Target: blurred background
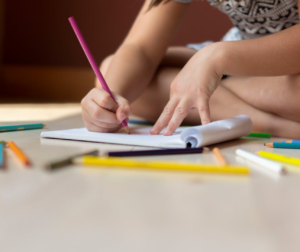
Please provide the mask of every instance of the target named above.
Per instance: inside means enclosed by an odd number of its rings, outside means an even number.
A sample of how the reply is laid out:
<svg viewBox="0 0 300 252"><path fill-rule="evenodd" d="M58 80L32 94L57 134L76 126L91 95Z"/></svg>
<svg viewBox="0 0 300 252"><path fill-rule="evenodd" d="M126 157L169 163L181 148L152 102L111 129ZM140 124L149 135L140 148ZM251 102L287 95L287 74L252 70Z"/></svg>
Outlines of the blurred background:
<svg viewBox="0 0 300 252"><path fill-rule="evenodd" d="M91 0L87 1L81 0L66 1L58 0L47 1L35 0L0 0L0 103L30 103L79 102L82 98L94 85L94 75L73 31L68 21L68 17L74 16L91 50L99 64L107 56L115 51L125 37L142 5L145 0ZM205 0L194 0L178 33L171 45L184 45L209 40L218 41L232 25L228 17L209 5Z"/></svg>

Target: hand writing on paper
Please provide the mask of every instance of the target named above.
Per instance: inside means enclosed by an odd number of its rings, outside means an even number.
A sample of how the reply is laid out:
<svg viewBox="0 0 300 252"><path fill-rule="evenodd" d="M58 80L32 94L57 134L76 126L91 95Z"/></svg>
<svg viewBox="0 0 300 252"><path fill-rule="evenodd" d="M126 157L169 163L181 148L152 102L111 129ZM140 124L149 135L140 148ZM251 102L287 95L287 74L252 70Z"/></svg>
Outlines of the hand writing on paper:
<svg viewBox="0 0 300 252"><path fill-rule="evenodd" d="M223 75L222 71L218 69L219 65L219 53L216 52L214 44L202 49L197 53L191 59L181 71L174 80L171 85L170 95L170 99L163 112L150 132L152 134L159 134L163 128L167 127L162 134L166 136L172 135L182 122L192 108L197 108L203 125L210 123L209 99L217 87Z"/></svg>
<svg viewBox="0 0 300 252"><path fill-rule="evenodd" d="M104 89L98 87L91 90L83 99L81 103L82 107L82 115L86 128L90 131L101 132L106 133L111 132L115 132L123 126L121 124L123 120L127 119L131 113L131 109L128 101L124 98L115 93L113 95L118 104L116 104L110 96Z"/></svg>

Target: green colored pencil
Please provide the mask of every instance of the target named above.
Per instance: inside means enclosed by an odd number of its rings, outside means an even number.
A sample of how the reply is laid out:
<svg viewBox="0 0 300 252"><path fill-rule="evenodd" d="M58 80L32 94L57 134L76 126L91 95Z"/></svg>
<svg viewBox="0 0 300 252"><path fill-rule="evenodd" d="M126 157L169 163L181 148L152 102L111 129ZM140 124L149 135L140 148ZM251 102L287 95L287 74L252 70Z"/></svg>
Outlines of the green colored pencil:
<svg viewBox="0 0 300 252"><path fill-rule="evenodd" d="M272 143L266 143L263 145L273 148L279 148L294 149L300 149L300 144L298 143L284 143L278 142L274 142Z"/></svg>
<svg viewBox="0 0 300 252"><path fill-rule="evenodd" d="M32 124L18 125L2 126L0 126L0 132L17 131L24 130L41 129L45 127L46 125L40 123L38 124Z"/></svg>
<svg viewBox="0 0 300 252"><path fill-rule="evenodd" d="M264 138L270 138L271 136L271 134L269 133L263 133L253 132L249 134L248 137Z"/></svg>

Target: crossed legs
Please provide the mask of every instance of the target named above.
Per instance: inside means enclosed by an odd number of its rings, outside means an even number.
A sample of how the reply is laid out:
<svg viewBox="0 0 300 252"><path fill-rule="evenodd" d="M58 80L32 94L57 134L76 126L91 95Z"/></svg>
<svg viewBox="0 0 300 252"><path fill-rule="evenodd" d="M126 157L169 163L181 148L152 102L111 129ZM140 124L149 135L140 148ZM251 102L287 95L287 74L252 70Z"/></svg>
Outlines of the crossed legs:
<svg viewBox="0 0 300 252"><path fill-rule="evenodd" d="M219 86L212 96L210 102L211 120L218 120L227 118L242 114L246 114L252 119L254 127L254 131L263 132L269 132L274 136L290 138L300 138L300 74L293 76L263 77L230 77L221 81ZM173 80L185 64L193 55L196 51L183 47L173 47L168 50L165 57L152 81L149 85L147 90L132 104L134 114L154 122L158 119L169 99L170 85ZM194 125L200 125L200 120L198 112L195 108L188 115L184 121L185 124ZM106 60L101 67L103 72L108 65L110 60Z"/></svg>

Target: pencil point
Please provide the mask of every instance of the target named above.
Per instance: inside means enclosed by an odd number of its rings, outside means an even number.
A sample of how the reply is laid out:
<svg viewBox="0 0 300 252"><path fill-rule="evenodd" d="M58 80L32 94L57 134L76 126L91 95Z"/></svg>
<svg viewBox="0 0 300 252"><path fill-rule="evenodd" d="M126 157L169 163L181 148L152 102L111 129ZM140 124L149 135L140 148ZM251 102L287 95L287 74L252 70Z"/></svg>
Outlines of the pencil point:
<svg viewBox="0 0 300 252"><path fill-rule="evenodd" d="M128 126L124 127L124 128L127 134L130 134L130 131Z"/></svg>

